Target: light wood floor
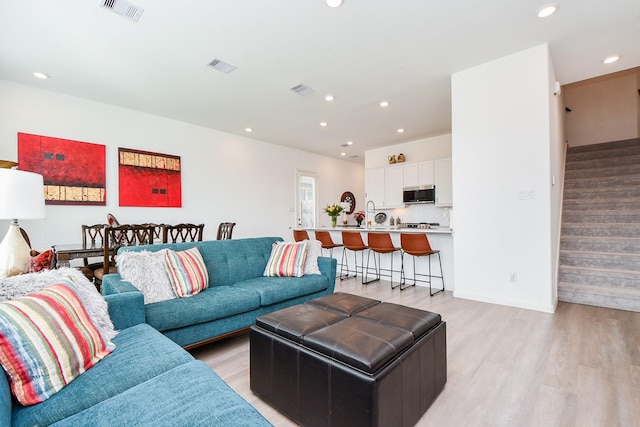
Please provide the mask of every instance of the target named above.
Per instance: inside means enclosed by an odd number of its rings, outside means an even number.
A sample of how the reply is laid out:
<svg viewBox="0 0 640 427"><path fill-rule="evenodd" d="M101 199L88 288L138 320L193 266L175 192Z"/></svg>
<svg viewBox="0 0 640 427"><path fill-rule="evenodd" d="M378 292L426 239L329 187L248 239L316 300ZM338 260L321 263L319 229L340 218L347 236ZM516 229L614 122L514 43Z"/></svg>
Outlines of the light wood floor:
<svg viewBox="0 0 640 427"><path fill-rule="evenodd" d="M388 281L363 286L356 280L337 281L336 292L346 292L440 313L447 324L448 380L444 390L420 421L418 426L625 426L640 426L640 313L635 313L559 302L556 314L551 314L454 298L450 292L430 297L426 288L412 288L402 291L390 289ZM294 426L292 422L252 394L249 387L249 344L248 333L192 350L193 356L206 362L234 389L276 426Z"/></svg>

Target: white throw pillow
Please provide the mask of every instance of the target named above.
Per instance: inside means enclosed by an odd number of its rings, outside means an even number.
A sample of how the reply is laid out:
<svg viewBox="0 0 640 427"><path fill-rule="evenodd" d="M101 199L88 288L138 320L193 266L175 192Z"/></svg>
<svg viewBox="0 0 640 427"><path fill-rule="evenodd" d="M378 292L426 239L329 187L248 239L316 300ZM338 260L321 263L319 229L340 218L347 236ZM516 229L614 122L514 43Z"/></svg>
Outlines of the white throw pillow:
<svg viewBox="0 0 640 427"><path fill-rule="evenodd" d="M116 264L122 279L128 281L143 294L145 304L163 301L176 298L167 273L165 265L165 258L166 248L155 252L149 251L128 251L120 253L116 257Z"/></svg>
<svg viewBox="0 0 640 427"><path fill-rule="evenodd" d="M24 296L40 291L44 287L57 283L66 278L70 279L76 287L84 305L91 319L106 339L111 340L117 335L110 317L108 313L108 306L102 295L98 292L94 284L88 280L80 270L73 268L60 268L58 269L46 270L36 273L31 273L0 279L0 301L12 300Z"/></svg>
<svg viewBox="0 0 640 427"><path fill-rule="evenodd" d="M317 240L310 240L308 241L306 258L304 266L304 274L321 274L318 265L317 259L321 254L321 248L322 250L321 242Z"/></svg>

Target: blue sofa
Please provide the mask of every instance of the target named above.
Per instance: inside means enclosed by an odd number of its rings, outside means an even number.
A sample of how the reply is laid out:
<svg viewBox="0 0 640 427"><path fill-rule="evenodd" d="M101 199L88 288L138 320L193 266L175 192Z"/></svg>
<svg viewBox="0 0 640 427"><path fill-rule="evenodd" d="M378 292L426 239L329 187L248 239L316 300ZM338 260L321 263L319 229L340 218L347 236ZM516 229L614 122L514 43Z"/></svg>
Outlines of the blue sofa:
<svg viewBox="0 0 640 427"><path fill-rule="evenodd" d="M136 297L130 313L138 321L147 323L181 346L190 348L248 328L255 323L256 317L315 298L333 293L336 275L336 259L318 256L318 266L322 274L313 274L300 277L264 277L263 273L271 253L272 245L283 239L276 237L253 238L185 243L163 244L122 247L118 252L129 251L156 251L165 248L180 251L197 246L205 262L209 277L209 288L193 296L186 298L177 298L145 305L142 294L129 282L122 280L119 274L109 274L102 279L102 295L132 294Z"/></svg>
<svg viewBox="0 0 640 427"><path fill-rule="evenodd" d="M196 360L182 348L142 321L133 310L138 306L138 297L133 292L106 296L109 307L109 314L119 334L113 339L116 349L93 367L44 402L31 406L22 406L13 399L6 376L0 373L0 426L120 426L192 426L197 425L216 426L271 426L269 422L223 381L204 363Z"/></svg>

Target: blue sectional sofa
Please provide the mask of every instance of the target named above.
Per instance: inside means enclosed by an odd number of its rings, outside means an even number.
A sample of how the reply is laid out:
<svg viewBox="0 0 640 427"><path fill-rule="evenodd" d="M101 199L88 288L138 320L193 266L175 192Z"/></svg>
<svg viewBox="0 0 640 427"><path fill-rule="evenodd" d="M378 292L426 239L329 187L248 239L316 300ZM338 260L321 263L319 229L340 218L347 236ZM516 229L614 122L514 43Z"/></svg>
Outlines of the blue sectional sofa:
<svg viewBox="0 0 640 427"><path fill-rule="evenodd" d="M22 406L13 399L6 375L0 373L0 426L112 426L192 426L196 425L217 426L270 426L271 424L202 362L196 360L182 348L142 321L134 310L138 305L138 297L133 292L107 296L110 317L119 333L113 340L117 347L112 353L44 402L30 406Z"/></svg>
<svg viewBox="0 0 640 427"><path fill-rule="evenodd" d="M321 274L309 274L302 277L264 277L263 273L270 256L273 244L283 240L277 237L262 237L241 239L122 247L118 252L131 251L156 251L166 248L176 251L181 251L197 246L205 262L209 278L209 287L196 295L186 298L177 298L144 305L143 295L130 283L122 279L119 273L104 276L102 284L102 295L130 294L136 300L128 313L138 321L144 321L184 348L193 347L248 328L254 324L256 317L315 298L333 293L336 275L336 260L332 258L318 257L318 266Z"/></svg>

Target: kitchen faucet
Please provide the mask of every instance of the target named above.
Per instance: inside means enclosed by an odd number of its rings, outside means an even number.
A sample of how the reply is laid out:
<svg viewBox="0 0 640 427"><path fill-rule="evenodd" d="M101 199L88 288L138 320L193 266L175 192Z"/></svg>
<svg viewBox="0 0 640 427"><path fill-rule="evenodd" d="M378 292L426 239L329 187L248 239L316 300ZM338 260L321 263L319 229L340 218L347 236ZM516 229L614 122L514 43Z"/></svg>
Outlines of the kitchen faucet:
<svg viewBox="0 0 640 427"><path fill-rule="evenodd" d="M370 223L369 219L369 215L370 211L375 215L375 204L373 200L369 200L366 204L366 229L370 228L371 221ZM369 203L370 204L374 207L370 210L369 207Z"/></svg>

